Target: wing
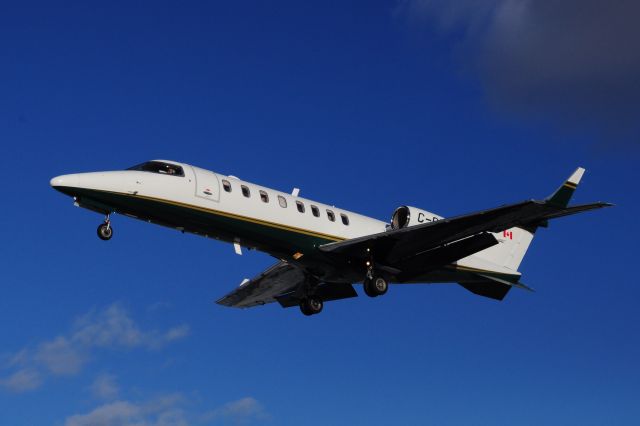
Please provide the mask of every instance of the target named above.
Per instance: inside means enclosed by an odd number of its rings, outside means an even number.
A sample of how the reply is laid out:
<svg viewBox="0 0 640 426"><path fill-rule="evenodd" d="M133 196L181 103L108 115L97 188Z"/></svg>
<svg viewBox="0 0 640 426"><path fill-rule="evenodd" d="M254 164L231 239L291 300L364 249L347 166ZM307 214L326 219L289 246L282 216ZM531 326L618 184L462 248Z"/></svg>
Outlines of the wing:
<svg viewBox="0 0 640 426"><path fill-rule="evenodd" d="M301 285L306 281L306 274L300 269L295 267L284 261L280 261L249 281L245 281L236 289L220 299L216 303L230 307L240 307L242 308L262 305L276 301L275 297L282 294L289 292Z"/></svg>
<svg viewBox="0 0 640 426"><path fill-rule="evenodd" d="M325 253L343 256L353 259L365 260L373 256L378 263L393 267L401 264L416 256L431 252L438 253L451 243L461 244L466 239L476 238L484 233L499 232L516 226L525 228L530 227L544 226L547 220L599 208L611 206L607 203L597 203L566 207L560 206L547 200L541 201L532 200L451 218L400 229L393 230L336 243L324 245L318 248ZM466 256L467 250L461 250L459 254L455 252L453 257L460 256L450 262Z"/></svg>
<svg viewBox="0 0 640 426"><path fill-rule="evenodd" d="M284 307L298 306L302 298L309 294L309 291L327 301L352 297L356 297L357 293L351 284L341 284L328 283L317 285L311 289L311 284L315 282L314 278L302 268L292 265L284 261L280 261L257 276L250 280L246 280L236 289L220 299L216 303L230 307L247 308L277 301Z"/></svg>
<svg viewBox="0 0 640 426"><path fill-rule="evenodd" d="M491 234L514 227L518 227L533 231L540 226L546 226L548 220L609 206L612 204L602 202L572 206L568 204L584 173L584 168L578 168L556 191L544 200L532 200L414 226L398 229L322 246L318 248L334 259L344 258L351 264L373 260L376 264L376 268L384 270L403 282L419 275L421 271L427 271L458 260L496 244L498 240Z"/></svg>

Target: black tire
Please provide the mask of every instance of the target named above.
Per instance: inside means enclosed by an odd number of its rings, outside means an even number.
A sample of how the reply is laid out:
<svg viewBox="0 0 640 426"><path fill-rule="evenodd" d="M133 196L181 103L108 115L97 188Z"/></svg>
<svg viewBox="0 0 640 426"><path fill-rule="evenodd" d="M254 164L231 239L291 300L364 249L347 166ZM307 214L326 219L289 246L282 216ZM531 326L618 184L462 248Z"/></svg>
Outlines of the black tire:
<svg viewBox="0 0 640 426"><path fill-rule="evenodd" d="M373 286L373 280L366 278L363 282L363 288L366 295L373 298L378 296L378 294L374 291Z"/></svg>
<svg viewBox="0 0 640 426"><path fill-rule="evenodd" d="M384 278L380 276L376 276L372 281L372 287L377 296L381 296L385 294L388 290L389 284L388 286L388 281Z"/></svg>
<svg viewBox="0 0 640 426"><path fill-rule="evenodd" d="M322 311L323 307L323 303L322 299L315 297L311 297L307 299L309 309L312 313L313 315L318 314Z"/></svg>
<svg viewBox="0 0 640 426"><path fill-rule="evenodd" d="M377 297L385 294L388 290L388 281L384 277L380 276L374 276L373 279L366 278L363 283L363 286L365 294L370 297Z"/></svg>
<svg viewBox="0 0 640 426"><path fill-rule="evenodd" d="M315 315L321 312L323 308L323 302L321 299L314 297L303 299L300 304L300 309L303 314L307 316Z"/></svg>
<svg viewBox="0 0 640 426"><path fill-rule="evenodd" d="M107 241L111 239L113 235L113 227L109 225L102 223L97 229L97 234L100 239L104 241Z"/></svg>
<svg viewBox="0 0 640 426"><path fill-rule="evenodd" d="M308 308L306 301L306 299L302 301L301 301L299 306L301 311L305 316L309 316L313 314L312 313Z"/></svg>

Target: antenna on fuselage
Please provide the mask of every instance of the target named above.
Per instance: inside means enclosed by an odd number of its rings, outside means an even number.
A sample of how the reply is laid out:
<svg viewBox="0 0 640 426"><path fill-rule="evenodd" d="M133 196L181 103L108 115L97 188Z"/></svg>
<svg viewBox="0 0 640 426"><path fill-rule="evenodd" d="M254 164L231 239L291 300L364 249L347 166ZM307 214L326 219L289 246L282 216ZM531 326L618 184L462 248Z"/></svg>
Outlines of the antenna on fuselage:
<svg viewBox="0 0 640 426"><path fill-rule="evenodd" d="M242 255L242 249L240 244L238 241L234 241L233 246L234 244L234 250L237 255Z"/></svg>
<svg viewBox="0 0 640 426"><path fill-rule="evenodd" d="M298 197L300 190L299 188L293 188L293 190L291 194L292 196L297 197Z"/></svg>

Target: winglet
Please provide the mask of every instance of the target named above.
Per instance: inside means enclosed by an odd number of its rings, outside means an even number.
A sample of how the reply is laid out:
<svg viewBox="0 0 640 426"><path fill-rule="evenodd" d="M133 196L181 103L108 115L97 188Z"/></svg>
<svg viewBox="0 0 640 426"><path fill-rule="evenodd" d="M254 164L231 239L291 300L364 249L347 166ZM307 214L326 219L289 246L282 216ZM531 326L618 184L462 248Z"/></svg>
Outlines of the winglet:
<svg viewBox="0 0 640 426"><path fill-rule="evenodd" d="M545 200L549 203L561 207L567 207L571 198L579 183L586 169L580 167L563 183L564 184L550 196Z"/></svg>

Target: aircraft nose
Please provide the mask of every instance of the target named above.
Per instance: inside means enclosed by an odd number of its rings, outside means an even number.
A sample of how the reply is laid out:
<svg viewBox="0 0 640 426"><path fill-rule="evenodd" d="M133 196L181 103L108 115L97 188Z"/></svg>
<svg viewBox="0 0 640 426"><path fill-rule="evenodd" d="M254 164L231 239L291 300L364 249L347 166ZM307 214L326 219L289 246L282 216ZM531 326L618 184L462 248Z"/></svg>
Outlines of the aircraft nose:
<svg viewBox="0 0 640 426"><path fill-rule="evenodd" d="M54 177L50 181L50 185L55 188L58 187L73 187L77 186L78 180L77 175L62 175Z"/></svg>

